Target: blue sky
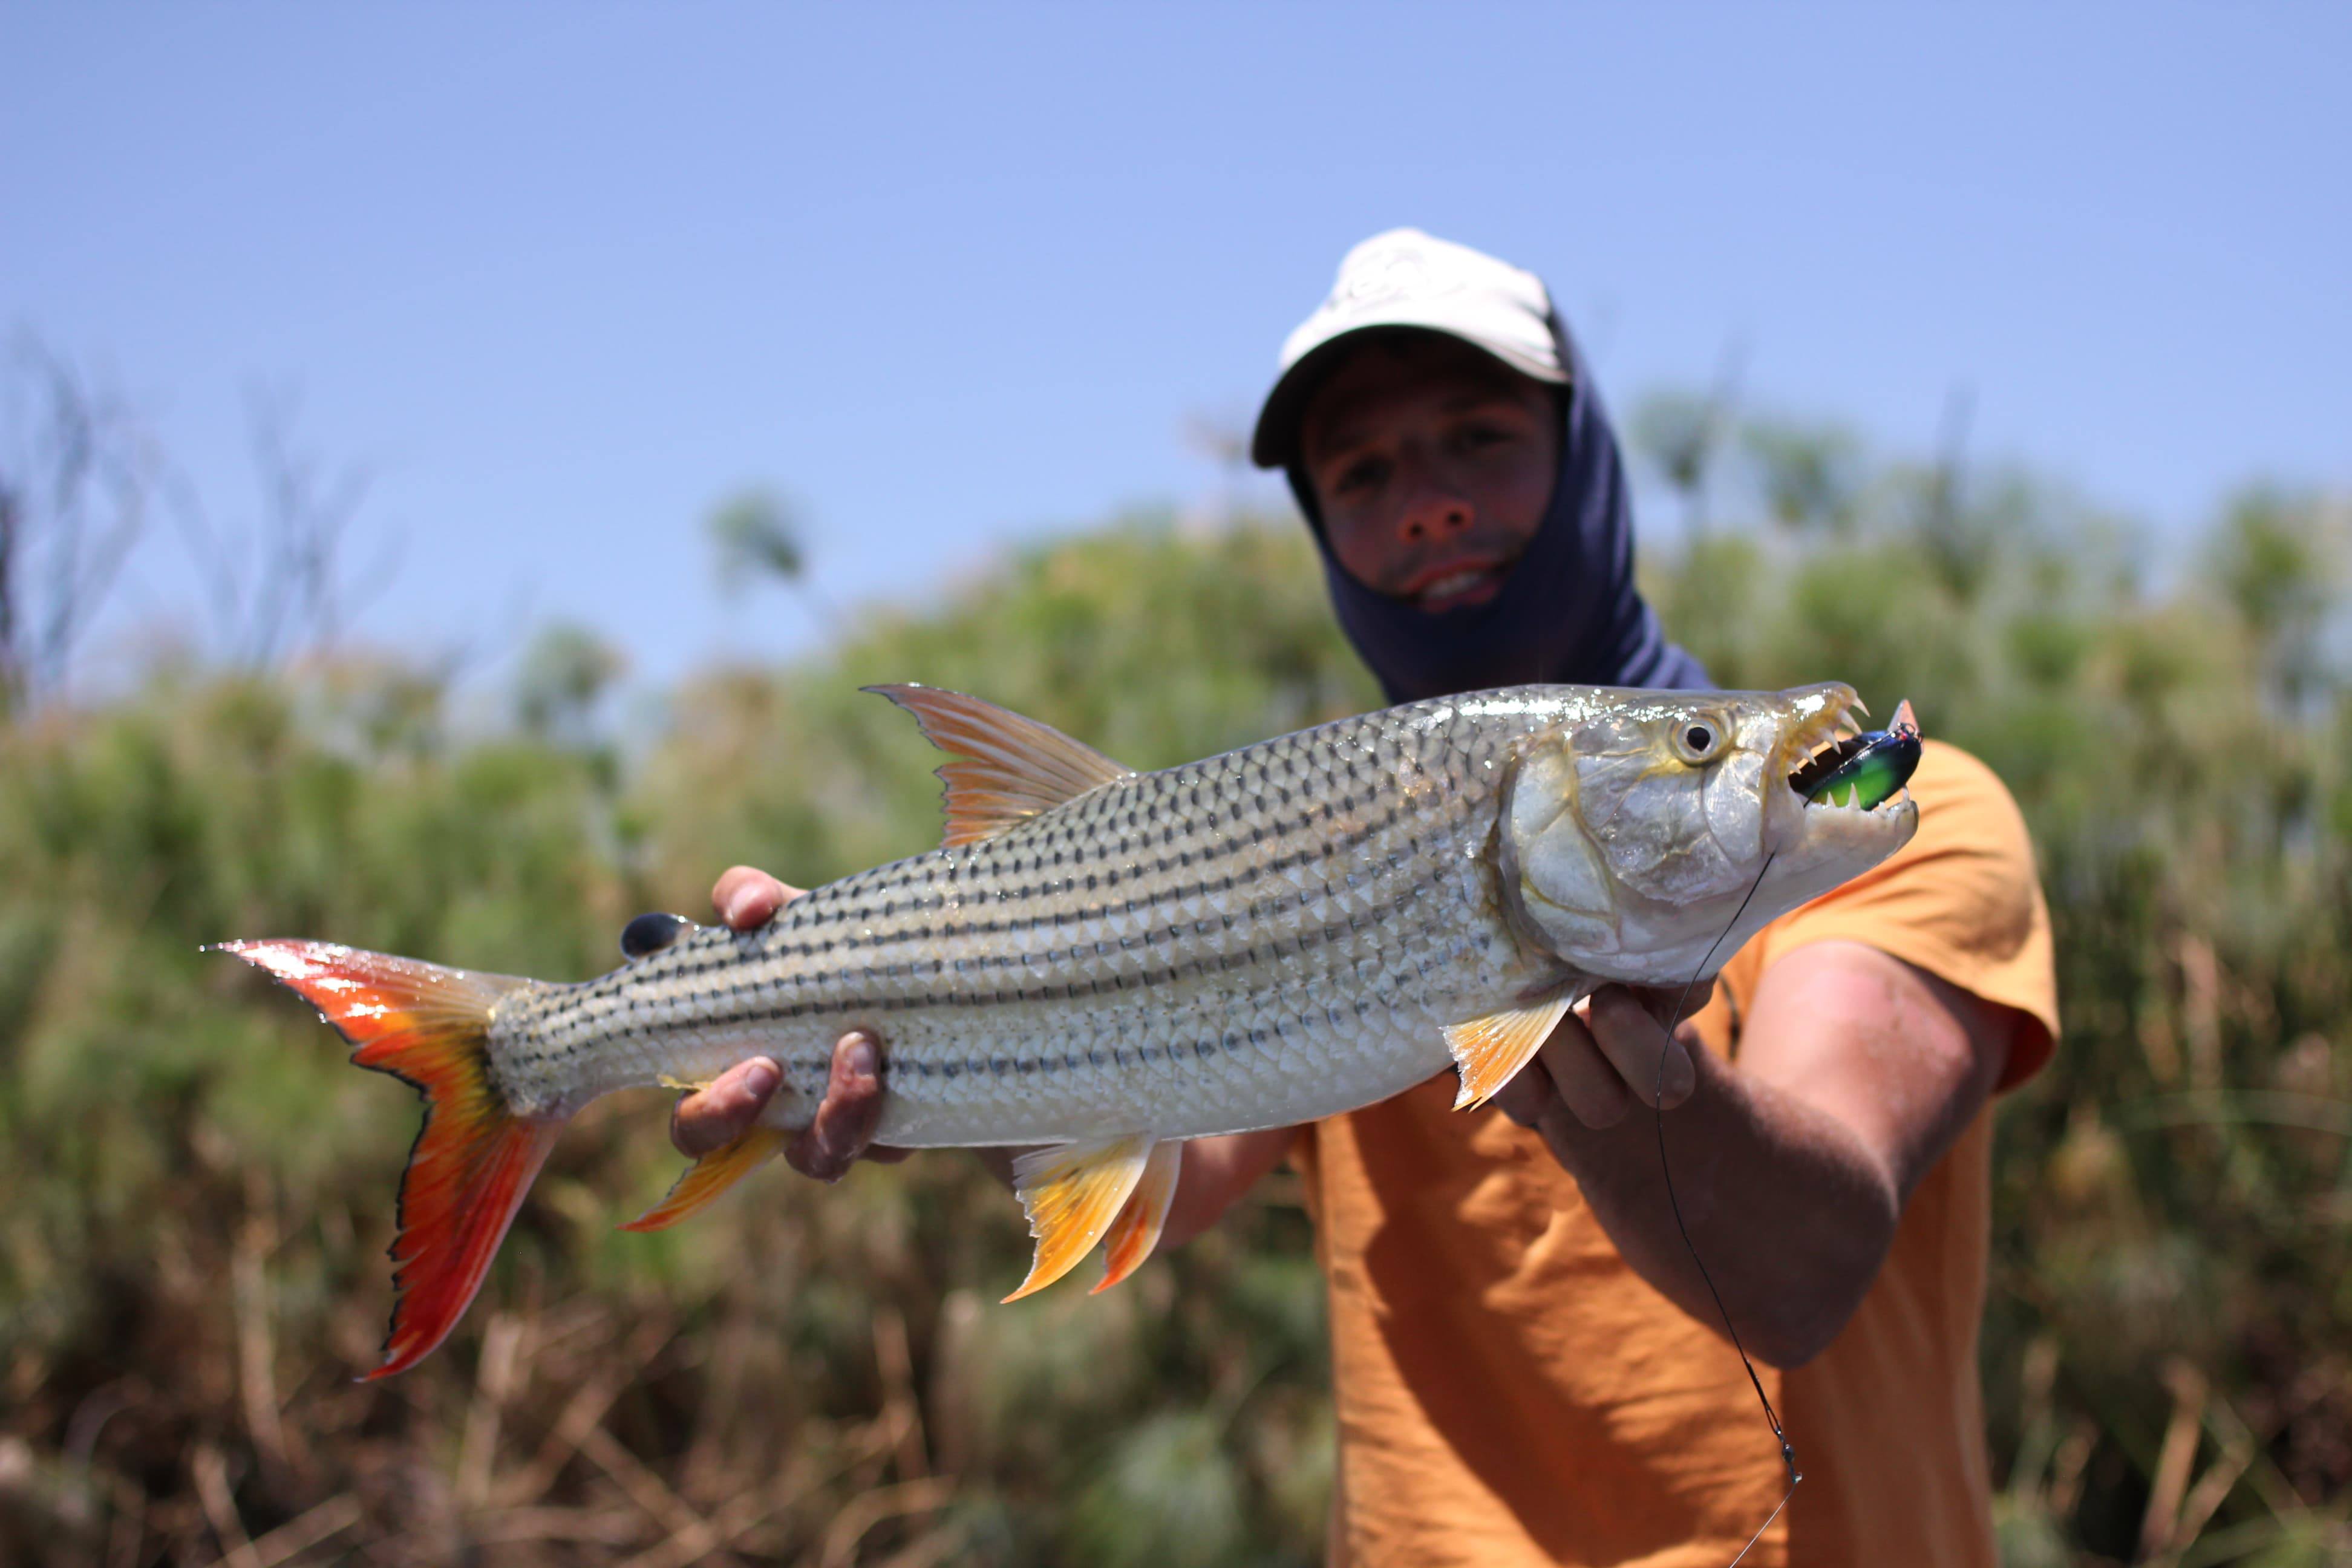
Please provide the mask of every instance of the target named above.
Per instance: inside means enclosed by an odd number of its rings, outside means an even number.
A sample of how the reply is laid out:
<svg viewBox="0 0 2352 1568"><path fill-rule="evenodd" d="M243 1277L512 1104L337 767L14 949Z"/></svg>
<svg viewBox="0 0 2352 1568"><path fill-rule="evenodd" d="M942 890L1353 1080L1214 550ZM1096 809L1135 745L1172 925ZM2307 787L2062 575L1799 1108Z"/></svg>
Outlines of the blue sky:
<svg viewBox="0 0 2352 1568"><path fill-rule="evenodd" d="M214 514L231 521L254 510L245 397L257 384L299 390L302 441L373 476L355 565L396 542L396 569L352 630L373 643L467 647L491 674L532 622L560 616L599 626L656 683L711 658L804 647L815 630L785 598L722 599L697 522L730 489L765 481L804 507L824 588L843 602L935 593L1005 542L1144 503L1199 504L1220 479L1183 434L1188 418L1246 419L1284 333L1319 297L1349 243L1401 222L1481 246L1547 276L1621 407L1644 387L1704 382L1738 342L1750 401L1845 418L1889 447L1927 446L1955 385L1973 392L1975 452L2041 464L2175 538L2250 476L2352 488L2351 8L1485 6L0 5L0 330L27 329L128 395ZM118 600L113 632L197 616L191 571L177 540L159 532Z"/></svg>

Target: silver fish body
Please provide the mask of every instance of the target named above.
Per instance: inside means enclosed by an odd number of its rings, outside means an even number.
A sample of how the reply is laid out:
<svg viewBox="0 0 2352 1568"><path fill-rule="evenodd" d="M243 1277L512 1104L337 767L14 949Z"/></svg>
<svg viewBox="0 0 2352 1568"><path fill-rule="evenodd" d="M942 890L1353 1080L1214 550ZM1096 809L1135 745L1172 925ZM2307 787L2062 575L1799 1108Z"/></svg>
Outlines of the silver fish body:
<svg viewBox="0 0 2352 1568"><path fill-rule="evenodd" d="M1560 696L1518 694L1474 703L1429 703L1333 723L1186 765L1118 780L980 843L916 856L813 889L756 933L704 929L597 981L518 995L493 1024L499 1077L516 1103L557 1102L635 1085L706 1079L749 1054L772 1054L784 1070L773 1120L803 1125L824 1093L833 1043L847 1028L869 1028L883 1044L883 1141L903 1146L1055 1142L1137 1128L1176 1138L1291 1124L1386 1097L1447 1067L1444 1025L1492 1011L1559 967L1516 941L1500 908L1491 855L1500 784L1517 742L1558 721Z"/></svg>

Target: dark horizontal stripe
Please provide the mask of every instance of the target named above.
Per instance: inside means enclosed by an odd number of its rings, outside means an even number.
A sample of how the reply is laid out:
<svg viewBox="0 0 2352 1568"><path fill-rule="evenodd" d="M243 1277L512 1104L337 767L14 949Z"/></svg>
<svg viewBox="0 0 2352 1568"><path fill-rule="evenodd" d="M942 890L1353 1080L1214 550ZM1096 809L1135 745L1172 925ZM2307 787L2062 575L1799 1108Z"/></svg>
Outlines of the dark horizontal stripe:
<svg viewBox="0 0 2352 1568"><path fill-rule="evenodd" d="M837 951L970 935L991 935L1133 912L1163 901L1232 890L1236 878L1202 876L1196 882L1081 910L1069 910L825 941L782 941L782 937L893 919L899 913L945 909L949 895L934 852L844 879L793 902L761 941L761 957L827 957ZM1002 868L966 861L964 870L978 875L969 895L1004 904L1118 888L1129 879L1214 864L1274 837L1280 842L1317 829L1304 822L1229 836L1215 846L1187 847L1172 858L1163 855L1146 866L1106 866L1100 848L1067 850L1074 863L1095 862L1082 877L1076 869L1059 882L1035 882L1004 889L989 884L1024 868L1020 859ZM593 982L595 994L616 994L640 988L632 983L691 983L745 963L736 940L719 938L688 942ZM1250 877L1279 874L1315 859L1347 853L1396 823L1409 808L1402 804L1378 821L1337 839L1310 844L1246 873ZM1381 792L1370 787L1322 812L1324 818L1370 804ZM1043 851L1031 854L1024 866L1031 873L1045 868Z"/></svg>
<svg viewBox="0 0 2352 1568"><path fill-rule="evenodd" d="M699 980L779 959L823 959L837 952L863 952L915 942L939 942L1108 920L1116 915L1146 912L1165 902L1234 891L1238 881L1261 881L1317 860L1328 860L1351 853L1395 826L1405 811L1400 808L1354 832L1278 857L1240 877L1210 877L1122 900L996 920L974 920L818 941L761 941L756 957L744 957L736 941L704 941L666 961L625 967L590 981L585 996L653 996L667 985L692 985ZM1272 900L1253 900L1241 920L1261 920L1290 897L1285 893ZM1018 889L1003 902L1025 902L1057 891L1043 884ZM908 900L908 912L947 908L944 893L933 893L923 900ZM1411 835L1408 853L1418 853L1422 839ZM784 926L780 936L801 926Z"/></svg>
<svg viewBox="0 0 2352 1568"><path fill-rule="evenodd" d="M1000 1076L1009 1071L1024 1075L1076 1070L1081 1064L1096 1068L1126 1067L1130 1055L1139 1066L1190 1058L1198 1060L1286 1037L1286 1025L1305 1027L1314 1021L1303 1014L1289 1014L1267 1027L1222 1030L1211 1035L1130 1048L1122 1046L1065 1047L1058 1052L1038 1049L1036 1041L1013 1047L1013 1054L928 1061L914 1057L897 1063L885 1060L885 1078L896 1072L918 1079L955 1079L966 1074ZM1360 1020L1376 1003L1386 1006L1390 999L1385 996L1352 1003L1351 1013ZM1324 1022L1337 1024L1336 1008L1323 1009Z"/></svg>
<svg viewBox="0 0 2352 1568"><path fill-rule="evenodd" d="M813 999L783 1008L746 1006L707 1012L712 1003L743 1002L786 986L799 988L844 977L805 971L762 976L770 960L824 958L842 950L867 952L878 947L962 936L988 935L1136 913L1136 909L1227 889L1228 879L1208 880L1087 910L1060 910L1050 915L818 942L766 944L757 959L746 959L732 938L700 944L700 954L679 953L677 964L660 964L659 959L625 966L569 992L543 1016L550 1033L585 1028L650 1039L656 1032L718 1026L752 1019L787 1020L856 1003ZM1215 968L1220 973L1260 961L1255 946L1243 952L1213 955L1169 969L1088 983L985 993L950 993L950 1005L994 1005L1083 998L1188 977ZM935 976L1032 964L1052 967L1175 939L1189 926L1194 935L1207 934L1207 921L1199 918L1123 938L1115 949L1108 938L1035 954L982 954L928 962ZM1334 844L1280 858L1252 873L1250 880L1281 873L1321 856L1344 853L1390 827L1405 813L1402 807ZM1270 918L1294 896L1287 890L1255 899L1244 912L1215 916L1220 930ZM860 962L856 972L863 976L912 978L925 967L922 960L884 965ZM1338 940L1344 928L1328 921L1295 944L1276 945L1276 957ZM1418 899L1435 879L1410 882L1383 909ZM1297 894L1301 910L1335 891L1329 884ZM648 1015L681 1008L690 1016L678 1023L656 1023ZM877 1005L889 1011L927 1004L922 999L898 999ZM1409 850L1389 855L1390 867L1419 849L1419 836L1412 835ZM548 1055L568 1058L580 1047L567 1045ZM1361 931L1363 916L1349 920L1345 931ZM593 1016L599 1001L607 1004L602 1018Z"/></svg>
<svg viewBox="0 0 2352 1568"><path fill-rule="evenodd" d="M1340 837L1310 845L1237 876L1229 873L1087 908L1063 908L1030 916L1013 916L816 941L778 940L813 925L810 921L780 922L773 934L756 939L758 957L746 959L738 939L719 936L693 942L590 981L584 997L647 995L668 984L695 984L707 977L778 959L824 959L842 952L862 952L909 943L1012 933L1135 914L1167 902L1233 891L1236 884L1281 875L1304 864L1348 854L1392 826L1405 815L1402 805L1383 817ZM998 901L1015 902L1075 891L1076 878L1059 889L1042 884L1020 887ZM926 898L907 900L907 913L946 908L946 893L935 890ZM1265 911L1254 902L1248 916L1261 918ZM1418 835L1408 838L1411 852L1418 853ZM896 905L868 918L889 918ZM814 930L845 921L814 921ZM1088 890L1101 890L1088 874Z"/></svg>
<svg viewBox="0 0 2352 1568"><path fill-rule="evenodd" d="M1024 870L1033 874L1051 864L1086 868L1082 877L1076 869L1057 890L1071 891L1082 879L1087 890L1116 889L1130 877L1164 873L1173 865L1213 865L1259 846L1271 837L1278 842L1320 830L1316 822L1303 816L1289 821L1252 826L1246 832L1219 832L1215 823L1181 820L1166 826L1161 848L1173 848L1181 827L1187 843L1177 858L1162 854L1148 865L1123 867L1113 862L1150 845L1151 834L1125 837L1110 843L1084 841L1079 834L1054 834L1041 846L992 840L942 864L933 856L916 857L876 870L901 873L887 882L868 882L874 871L841 880L794 904L787 913L794 929L866 924L893 913L887 895L913 886L938 889L925 903L937 908L944 901L944 884L994 900L1024 899L1057 891L1050 882L1002 890L994 885ZM1377 780L1318 813L1322 820L1370 805L1382 792ZM1026 848L1026 857L1005 853Z"/></svg>
<svg viewBox="0 0 2352 1568"><path fill-rule="evenodd" d="M895 1013L931 1007L977 1008L1056 1002L1077 1002L1263 964L1269 959L1303 954L1360 931L1366 916L1358 915L1344 925L1328 921L1291 935L1254 942L1242 951L1205 956L1133 974L1117 973L1095 981L1069 981L1013 988L958 990L901 997L817 996L800 1002L725 1006L776 986L746 982L721 989L645 1002L644 1012L664 1005L688 1013L688 1018L663 1026L629 1017L617 1019L619 1037L652 1040L656 1034L676 1030L703 1031L852 1012ZM544 1016L543 1030L551 1035L600 1022L589 1016L591 996L575 993L555 1003ZM1036 955L982 955L983 959L1038 957L1043 967L1075 964L1082 955L1105 956L1112 950L1104 941ZM1445 874L1443 868L1407 884L1380 909L1383 913L1405 907L1429 891ZM931 960L929 968L935 978L985 966L978 960ZM541 1058L558 1062L577 1054L586 1042L548 1043ZM838 981L882 978L874 968L863 966L853 974L824 977ZM908 964L906 978L913 978L920 964Z"/></svg>
<svg viewBox="0 0 2352 1568"><path fill-rule="evenodd" d="M894 1012L932 1007L971 1008L1090 999L1106 994L1173 984L1200 975L1259 966L1272 957L1292 956L1317 950L1361 927L1327 922L1285 937L1264 939L1239 952L1210 955L1167 966L1084 982L1069 981L1009 989L960 990L890 998L833 997L735 1010L717 1009L698 1014L696 1027L719 1028L759 1022L783 1022L820 1014L864 1011ZM1446 872L1441 869L1409 883L1380 909L1383 914L1402 909L1428 892ZM1105 956L1112 950L1106 942L1041 954L1045 967L1075 964L1082 955ZM980 966L973 961L930 960L930 973L939 978ZM871 968L862 968L854 974L833 977L844 981L878 977Z"/></svg>
<svg viewBox="0 0 2352 1568"><path fill-rule="evenodd" d="M963 937L996 935L1131 914L1167 902L1233 891L1236 885L1282 874L1303 865L1348 854L1400 823L1407 809L1401 806L1385 816L1341 837L1306 847L1236 876L1208 877L1092 907L1058 909L1041 913L910 928L870 935L804 942L770 940L763 945L761 957L824 958L843 951L865 951L914 942L947 941ZM1077 891L1077 887L1035 885L1014 889L1003 901L1022 901ZM680 973L701 973L742 961L730 950ZM908 911L946 908L945 893L936 893L928 900L913 904ZM1093 875L1076 881L1089 890L1103 890ZM1418 853L1418 836L1411 837L1411 852Z"/></svg>

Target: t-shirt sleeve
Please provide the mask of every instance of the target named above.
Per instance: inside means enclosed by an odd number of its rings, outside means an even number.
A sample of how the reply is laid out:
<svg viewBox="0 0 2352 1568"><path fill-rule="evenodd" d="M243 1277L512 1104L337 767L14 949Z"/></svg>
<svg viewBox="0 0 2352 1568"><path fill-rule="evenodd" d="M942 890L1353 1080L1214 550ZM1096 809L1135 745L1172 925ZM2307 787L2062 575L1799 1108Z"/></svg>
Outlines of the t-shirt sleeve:
<svg viewBox="0 0 2352 1568"><path fill-rule="evenodd" d="M2027 828L2013 798L1992 771L1967 752L1930 740L1909 787L1919 810L1919 826L1912 841L1886 862L1769 926L1760 937L1764 967L1795 947L1824 940L1856 940L1920 968L1989 1002L2014 1008L2024 1016L1998 1089L2012 1088L2040 1069L2053 1050L2059 1028L2052 934Z"/></svg>

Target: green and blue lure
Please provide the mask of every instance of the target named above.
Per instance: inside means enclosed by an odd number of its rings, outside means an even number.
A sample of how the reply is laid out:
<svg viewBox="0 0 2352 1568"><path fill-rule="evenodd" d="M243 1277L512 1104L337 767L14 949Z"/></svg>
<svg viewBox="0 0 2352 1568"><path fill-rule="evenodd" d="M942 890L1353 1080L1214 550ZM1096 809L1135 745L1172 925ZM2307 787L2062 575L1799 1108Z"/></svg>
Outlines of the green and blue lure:
<svg viewBox="0 0 2352 1568"><path fill-rule="evenodd" d="M1922 741L1907 699L1899 705L1887 730L1852 736L1813 757L1791 777L1792 786L1809 801L1872 809L1894 796L1912 776L1920 760Z"/></svg>

